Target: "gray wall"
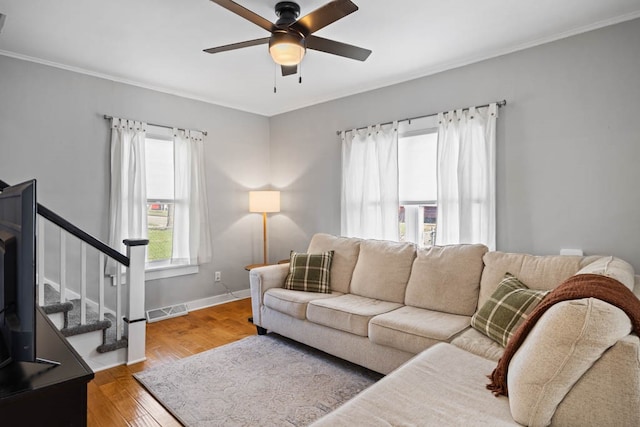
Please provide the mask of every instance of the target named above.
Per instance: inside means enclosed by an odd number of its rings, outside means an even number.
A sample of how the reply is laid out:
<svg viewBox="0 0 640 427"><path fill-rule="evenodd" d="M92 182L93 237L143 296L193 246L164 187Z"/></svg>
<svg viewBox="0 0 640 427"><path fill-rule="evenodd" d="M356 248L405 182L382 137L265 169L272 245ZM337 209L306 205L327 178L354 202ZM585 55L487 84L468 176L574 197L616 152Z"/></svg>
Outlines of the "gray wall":
<svg viewBox="0 0 640 427"><path fill-rule="evenodd" d="M498 201L498 250L521 251L537 254L557 254L561 248L582 248L586 254L613 254L629 261L640 273L640 190L640 121L638 117L640 102L640 20L634 20L453 70L276 116L271 118L271 181L283 191L282 213L272 219L272 259L286 257L290 249L304 250L314 232L340 233L340 142L334 131L507 99L508 105L500 110L498 129L497 197Z"/></svg>
<svg viewBox="0 0 640 427"><path fill-rule="evenodd" d="M187 128L206 130L209 134L205 141L206 180L208 185L214 257L213 263L202 266L199 274L146 282L147 309L209 297L227 292L222 286L213 282L213 271L221 271L224 283L232 290L248 289L248 274L242 266L261 260L261 221L259 215L248 213L248 190L268 185L269 163L269 125L268 118L24 61L0 56L0 178L10 183L17 183L34 177L38 179L39 201L89 233L105 241L108 236L109 153L110 137L109 122L103 118L104 114Z"/></svg>
<svg viewBox="0 0 640 427"><path fill-rule="evenodd" d="M613 254L629 261L640 271L640 253L636 248L640 238L640 192L636 189L640 179L640 124L635 109L640 103L640 19L416 80L268 118L15 59L0 56L0 178L12 184L35 176L39 181L39 201L98 238L107 239L109 129L104 114L209 131L205 149L214 256L214 261L195 275L147 282L148 309L226 293L221 285L212 283L213 271L222 271L224 283L232 290L247 289L248 277L242 266L261 261L261 216L248 213L248 190L272 185L282 189L282 213L270 214L270 261L287 258L290 249L304 250L314 232L340 233L340 142L334 131L505 99L509 102L498 118L498 250L553 254L561 248L582 248L587 254Z"/></svg>

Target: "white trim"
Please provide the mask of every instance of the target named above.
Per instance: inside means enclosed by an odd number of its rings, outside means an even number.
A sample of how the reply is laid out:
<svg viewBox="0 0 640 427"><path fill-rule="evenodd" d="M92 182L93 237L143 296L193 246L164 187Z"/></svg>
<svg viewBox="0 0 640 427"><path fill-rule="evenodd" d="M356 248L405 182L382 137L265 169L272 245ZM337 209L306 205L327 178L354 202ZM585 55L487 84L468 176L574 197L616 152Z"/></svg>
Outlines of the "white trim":
<svg viewBox="0 0 640 427"><path fill-rule="evenodd" d="M84 359L94 372L95 373L113 368L115 367L122 366L126 365L125 361L121 363L115 362L107 365L91 366L91 363L89 362L90 358L84 358ZM124 349L118 349L121 350L126 350Z"/></svg>
<svg viewBox="0 0 640 427"><path fill-rule="evenodd" d="M591 31L632 20L640 17L640 10L604 20L549 36L530 41L514 47L499 49L483 55L471 56L432 67L419 70L408 74L404 74L391 79L381 79L368 85L356 86L352 90L339 93L333 92L326 92L322 95L312 98L308 102L268 114L264 113L257 113L270 117L301 109L331 101L387 87L458 68L531 48Z"/></svg>
<svg viewBox="0 0 640 427"><path fill-rule="evenodd" d="M157 268L147 268L145 271L145 282L147 281L167 278L199 273L199 265L181 265L177 266L173 266L165 266Z"/></svg>
<svg viewBox="0 0 640 427"><path fill-rule="evenodd" d="M277 115L337 99L405 82L493 58L566 38L601 28L632 20L640 17L640 10L614 17L531 41L511 48L501 49L484 55L472 56L438 66L416 71L394 79L381 79L377 82L357 87L350 91L342 93L326 93L302 104L280 110L268 112L248 109L244 107L197 95L184 91L177 90L115 76L78 67L58 63L34 57L0 49L0 55L6 56L108 80L185 98L256 114L268 117L273 117Z"/></svg>
<svg viewBox="0 0 640 427"><path fill-rule="evenodd" d="M100 353L96 350L98 346L102 344L102 331L93 331L88 333L66 337L69 343L89 366L95 372L126 364L127 356L127 348L122 348L105 353Z"/></svg>
<svg viewBox="0 0 640 427"><path fill-rule="evenodd" d="M131 361L129 361L125 364L128 366L138 363L146 361L148 359L145 357Z"/></svg>
<svg viewBox="0 0 640 427"><path fill-rule="evenodd" d="M222 304L233 301L236 301L252 297L251 296L250 289L246 289L238 291L233 291L234 296L229 293L205 298L188 302L186 304L189 312L214 306Z"/></svg>
<svg viewBox="0 0 640 427"><path fill-rule="evenodd" d="M0 55L1 55L39 64L77 73L115 82L151 90L188 99L199 101L214 105L250 112L257 114L264 115L263 113L244 110L239 106L224 103L220 101L200 96L184 91L177 90L138 81L115 76L108 74L90 70L83 68L59 63L14 52L0 49Z"/></svg>
<svg viewBox="0 0 640 427"><path fill-rule="evenodd" d="M223 294L183 303L186 305L189 312L206 308L222 304L233 301L237 301L251 297L250 289L244 289L237 291L233 291L233 295L229 292ZM80 295L71 289L67 289L67 297L70 299L79 299ZM58 292L60 286L58 283L46 278L47 283L51 285ZM97 311L98 309L98 304L91 299L87 298L86 302ZM105 306L105 312L115 316L115 312ZM163 307L155 307L153 308L147 308L146 310L158 309Z"/></svg>

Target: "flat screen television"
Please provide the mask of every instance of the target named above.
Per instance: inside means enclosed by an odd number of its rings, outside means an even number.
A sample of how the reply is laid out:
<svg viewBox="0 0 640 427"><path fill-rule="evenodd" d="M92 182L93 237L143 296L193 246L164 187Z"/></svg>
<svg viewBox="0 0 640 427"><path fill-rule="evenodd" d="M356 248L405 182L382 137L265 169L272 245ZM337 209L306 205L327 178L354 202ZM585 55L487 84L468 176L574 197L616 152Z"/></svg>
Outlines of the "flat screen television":
<svg viewBox="0 0 640 427"><path fill-rule="evenodd" d="M35 272L36 256L36 216L37 212L36 191L36 180L5 188L0 194L0 368L14 361L36 362L36 339L35 328L36 302L35 298L36 288Z"/></svg>

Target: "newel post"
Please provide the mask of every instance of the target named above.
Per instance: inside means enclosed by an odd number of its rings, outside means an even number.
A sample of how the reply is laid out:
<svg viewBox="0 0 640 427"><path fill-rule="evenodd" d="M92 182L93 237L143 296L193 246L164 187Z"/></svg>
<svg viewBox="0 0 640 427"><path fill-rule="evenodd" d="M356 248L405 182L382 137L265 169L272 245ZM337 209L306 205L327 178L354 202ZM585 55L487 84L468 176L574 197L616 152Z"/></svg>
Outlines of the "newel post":
<svg viewBox="0 0 640 427"><path fill-rule="evenodd" d="M127 253L130 263L127 272L126 282L128 286L129 293L128 316L124 318L128 342L127 365L140 362L146 360L146 327L145 304L145 248L149 241L146 239L127 239L123 241L127 248Z"/></svg>

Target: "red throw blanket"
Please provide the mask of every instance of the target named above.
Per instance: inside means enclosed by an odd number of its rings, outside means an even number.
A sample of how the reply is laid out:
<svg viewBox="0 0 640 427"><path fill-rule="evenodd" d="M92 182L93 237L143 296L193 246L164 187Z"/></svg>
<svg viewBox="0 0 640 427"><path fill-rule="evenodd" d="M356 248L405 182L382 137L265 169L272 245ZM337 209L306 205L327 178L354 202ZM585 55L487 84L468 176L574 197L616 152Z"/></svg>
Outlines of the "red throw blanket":
<svg viewBox="0 0 640 427"><path fill-rule="evenodd" d="M486 387L497 396L508 395L507 382L507 372L511 359L541 316L551 307L558 302L592 297L604 301L621 309L628 315L632 323L633 331L640 333L640 301L628 288L618 281L609 277L593 274L582 274L572 276L547 295L517 330L505 348L504 352L492 374L488 376L491 381Z"/></svg>

